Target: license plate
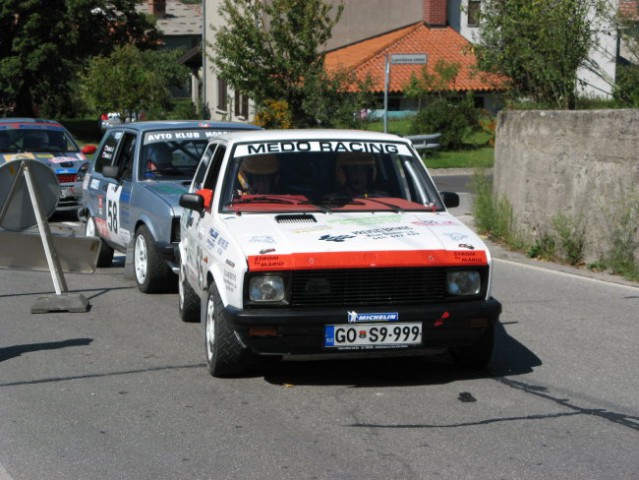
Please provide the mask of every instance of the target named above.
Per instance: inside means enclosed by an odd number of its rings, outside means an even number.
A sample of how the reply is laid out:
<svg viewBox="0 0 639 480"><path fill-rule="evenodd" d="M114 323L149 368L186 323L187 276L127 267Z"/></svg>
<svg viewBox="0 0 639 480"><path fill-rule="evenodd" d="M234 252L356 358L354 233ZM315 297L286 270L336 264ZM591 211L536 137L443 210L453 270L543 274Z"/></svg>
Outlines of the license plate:
<svg viewBox="0 0 639 480"><path fill-rule="evenodd" d="M365 348L390 347L400 347L421 344L422 338L422 327L421 323L402 323L378 324L351 324L329 325L325 325L325 333L324 346L327 348L346 348L350 349Z"/></svg>

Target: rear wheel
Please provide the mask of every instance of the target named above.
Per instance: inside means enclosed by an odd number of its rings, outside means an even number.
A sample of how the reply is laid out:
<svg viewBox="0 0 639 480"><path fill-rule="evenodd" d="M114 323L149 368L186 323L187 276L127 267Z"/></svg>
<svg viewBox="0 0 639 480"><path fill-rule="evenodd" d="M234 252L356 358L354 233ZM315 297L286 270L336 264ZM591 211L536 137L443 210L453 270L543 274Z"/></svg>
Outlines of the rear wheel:
<svg viewBox="0 0 639 480"><path fill-rule="evenodd" d="M134 270L136 283L140 291L144 293L153 293L169 291L172 288L175 281L175 276L172 272L167 263L159 256L154 247L154 240L146 225L142 225L136 230L134 242Z"/></svg>
<svg viewBox="0 0 639 480"><path fill-rule="evenodd" d="M108 246L103 239L98 236L94 218L88 215L85 230L85 236L95 236L100 238L99 250L97 263L97 267L103 268L111 266L114 254L114 249Z"/></svg>
<svg viewBox="0 0 639 480"><path fill-rule="evenodd" d="M486 328L480 337L471 345L460 347L451 347L449 350L452 360L458 365L468 368L475 369L482 369L486 367L491 358L493 350L494 344L495 328L493 324Z"/></svg>
<svg viewBox="0 0 639 480"><path fill-rule="evenodd" d="M200 299L188 282L185 273L185 267L181 261L180 266L178 284L178 306L180 318L185 322L199 322L200 308Z"/></svg>
<svg viewBox="0 0 639 480"><path fill-rule="evenodd" d="M213 376L217 377L234 376L243 373L248 366L250 354L239 342L225 315L221 298L213 283L209 289L204 321L205 325L205 336L207 360L209 373Z"/></svg>

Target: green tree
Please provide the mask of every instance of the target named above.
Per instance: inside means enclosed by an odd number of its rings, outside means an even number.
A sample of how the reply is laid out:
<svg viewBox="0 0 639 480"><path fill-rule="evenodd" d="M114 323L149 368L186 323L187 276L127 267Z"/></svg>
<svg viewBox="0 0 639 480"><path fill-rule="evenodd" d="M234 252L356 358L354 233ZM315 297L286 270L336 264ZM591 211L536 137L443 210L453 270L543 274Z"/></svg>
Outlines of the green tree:
<svg viewBox="0 0 639 480"><path fill-rule="evenodd" d="M182 52L178 50L143 51L130 44L123 47L118 47L108 56L98 55L91 60L82 81L82 91L86 101L98 111L114 111L124 113L127 117L142 110L154 110L171 109L171 95L169 87L182 85L187 81L189 73L188 68L178 63L178 59Z"/></svg>
<svg viewBox="0 0 639 480"><path fill-rule="evenodd" d="M137 0L3 0L0 4L0 110L0 114L31 116L35 114L48 115L63 113L66 105L70 105L70 85L87 59L96 54L107 54L117 45L133 43L141 47L157 45L158 34L147 15L136 11Z"/></svg>
<svg viewBox="0 0 639 480"><path fill-rule="evenodd" d="M588 56L591 49L598 44L599 21L608 15L605 0L494 0L485 0L482 4L482 12L480 16L480 39L475 49L480 70L503 75L509 78L511 87L510 93L514 100L526 99L551 108L575 109L578 81L577 70L581 67L595 72L599 69Z"/></svg>
<svg viewBox="0 0 639 480"><path fill-rule="evenodd" d="M635 2L628 2L619 12L617 19L618 31L620 35L620 43L625 60L617 63L616 80L614 94L614 98L618 101L621 106L632 108L639 108L639 23L637 20L639 17L639 5Z"/></svg>
<svg viewBox="0 0 639 480"><path fill-rule="evenodd" d="M330 38L332 29L341 16L343 5L339 5L332 16L333 7L320 0L273 0L268 2L260 0L223 0L220 6L219 13L224 20L225 26L216 31L216 46L210 45L214 51L212 58L219 76L224 79L236 90L251 97L260 108L267 100L284 100L288 106L294 126L305 126L315 124L316 120L305 104L310 84L316 84L316 80L324 74L324 54L318 50ZM315 111L317 106L313 101Z"/></svg>

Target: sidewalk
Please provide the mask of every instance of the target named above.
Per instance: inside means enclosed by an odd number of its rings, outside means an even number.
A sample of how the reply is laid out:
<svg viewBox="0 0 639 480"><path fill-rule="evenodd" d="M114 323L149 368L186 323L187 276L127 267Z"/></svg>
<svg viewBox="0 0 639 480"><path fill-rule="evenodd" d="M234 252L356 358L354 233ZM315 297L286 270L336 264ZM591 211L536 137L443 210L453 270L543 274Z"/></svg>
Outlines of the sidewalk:
<svg viewBox="0 0 639 480"><path fill-rule="evenodd" d="M639 283L624 279L623 277L604 272L598 272L592 271L584 267L574 267L569 265L530 258L523 253L509 250L507 247L487 239L484 235L480 235L482 239L487 245L493 258L497 259L555 271L622 285L630 286L639 288ZM473 194L461 193L459 207L449 209L449 212L465 224L470 228L476 231L472 210L473 206Z"/></svg>

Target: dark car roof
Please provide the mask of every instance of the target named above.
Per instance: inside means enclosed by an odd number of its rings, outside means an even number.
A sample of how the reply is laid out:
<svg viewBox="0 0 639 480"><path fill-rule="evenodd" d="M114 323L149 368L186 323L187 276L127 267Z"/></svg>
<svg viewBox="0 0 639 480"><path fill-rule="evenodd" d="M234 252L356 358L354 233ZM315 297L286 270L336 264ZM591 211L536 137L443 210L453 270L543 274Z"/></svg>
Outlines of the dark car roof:
<svg viewBox="0 0 639 480"><path fill-rule="evenodd" d="M0 118L0 126L11 128L18 128L22 127L31 128L41 128L45 129L49 128L60 129L64 129L63 125L58 122L57 121L39 118L17 117L9 117L7 118Z"/></svg>
<svg viewBox="0 0 639 480"><path fill-rule="evenodd" d="M111 127L112 128L125 128L141 132L156 130L179 129L209 129L232 130L262 130L262 128L251 124L236 122L225 122L201 120L181 120L179 121L142 121L123 124Z"/></svg>

